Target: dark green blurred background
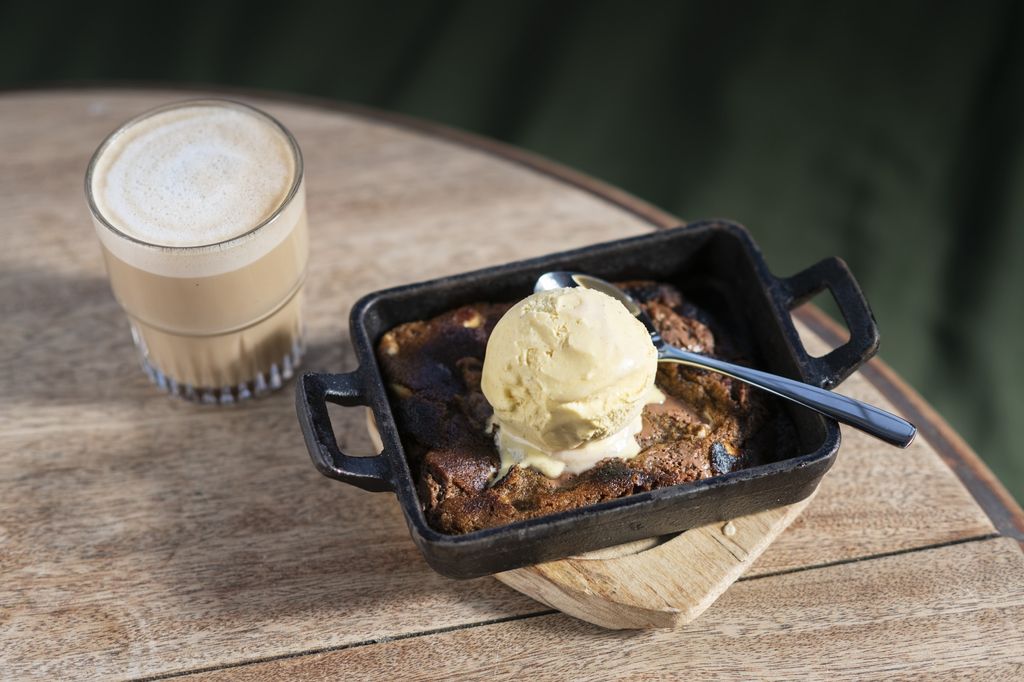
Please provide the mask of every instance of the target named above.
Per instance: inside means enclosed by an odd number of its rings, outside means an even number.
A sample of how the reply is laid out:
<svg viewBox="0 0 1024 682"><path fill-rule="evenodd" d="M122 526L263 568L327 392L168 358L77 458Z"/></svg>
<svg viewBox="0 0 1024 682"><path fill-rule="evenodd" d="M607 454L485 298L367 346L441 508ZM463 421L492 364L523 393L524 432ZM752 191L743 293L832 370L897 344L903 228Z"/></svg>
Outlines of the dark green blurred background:
<svg viewBox="0 0 1024 682"><path fill-rule="evenodd" d="M212 2L202 3L0 3L0 88L16 88L71 81L187 82L264 88L348 100L427 118L511 142L592 174L686 218L726 216L749 225L777 274L788 274L833 253L846 259L868 293L883 333L882 355L964 435L1019 499L1024 498L1024 461L1016 421L1024 418L1024 360L1022 354L1024 275L1024 2L755 3L583 2L341 2L328 4Z"/></svg>

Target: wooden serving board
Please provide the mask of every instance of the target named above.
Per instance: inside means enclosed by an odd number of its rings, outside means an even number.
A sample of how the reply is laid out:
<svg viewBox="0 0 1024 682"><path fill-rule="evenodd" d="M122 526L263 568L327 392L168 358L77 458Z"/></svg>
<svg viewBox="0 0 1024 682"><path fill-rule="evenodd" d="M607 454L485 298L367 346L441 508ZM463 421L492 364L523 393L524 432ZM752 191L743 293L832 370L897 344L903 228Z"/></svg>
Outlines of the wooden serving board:
<svg viewBox="0 0 1024 682"><path fill-rule="evenodd" d="M577 618L609 629L669 628L686 624L700 616L762 553L783 530L790 525L810 502L813 496L798 503L689 530L666 539L652 539L597 551L578 556L496 574L499 581L536 600Z"/></svg>
<svg viewBox="0 0 1024 682"><path fill-rule="evenodd" d="M764 551L780 533L790 525L810 502L814 494L801 502L659 538L651 538L593 551L585 554L496 574L496 579L535 600L582 620L610 629L670 628L686 624L700 616ZM366 424L371 442L380 451L384 449L372 411L366 409Z"/></svg>

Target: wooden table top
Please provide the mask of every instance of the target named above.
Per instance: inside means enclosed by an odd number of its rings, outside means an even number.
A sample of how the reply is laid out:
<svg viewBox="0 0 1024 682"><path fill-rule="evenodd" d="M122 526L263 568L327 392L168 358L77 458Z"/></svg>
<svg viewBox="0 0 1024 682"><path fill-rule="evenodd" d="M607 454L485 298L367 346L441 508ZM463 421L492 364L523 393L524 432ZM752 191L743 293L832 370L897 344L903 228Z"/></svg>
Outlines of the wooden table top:
<svg viewBox="0 0 1024 682"><path fill-rule="evenodd" d="M433 574L413 547L394 496L368 493L322 478L309 462L294 415L291 389L241 407L211 408L169 400L150 386L136 365L125 318L111 296L82 191L87 160L104 135L129 116L187 93L167 90L64 90L0 94L0 213L5 219L0 265L0 678L152 678L187 674L259 679L302 676L381 678L529 677L543 679L710 674L737 678L876 677L939 672L985 678L1024 674L1024 515L955 433L885 365L876 360L844 384L841 391L906 414L922 427L919 441L901 453L846 429L841 454L806 512L723 597L696 622L679 630L612 633L555 613L489 578L458 582ZM389 115L280 99L241 97L273 113L294 132L305 153L312 246L308 290L309 369L350 370L356 364L347 340L347 311L357 297L372 290L647 231L679 221L610 187L503 145ZM361 411L337 408L334 425L345 449L370 453ZM819 312L807 308L798 316L809 345L823 350L837 331Z"/></svg>

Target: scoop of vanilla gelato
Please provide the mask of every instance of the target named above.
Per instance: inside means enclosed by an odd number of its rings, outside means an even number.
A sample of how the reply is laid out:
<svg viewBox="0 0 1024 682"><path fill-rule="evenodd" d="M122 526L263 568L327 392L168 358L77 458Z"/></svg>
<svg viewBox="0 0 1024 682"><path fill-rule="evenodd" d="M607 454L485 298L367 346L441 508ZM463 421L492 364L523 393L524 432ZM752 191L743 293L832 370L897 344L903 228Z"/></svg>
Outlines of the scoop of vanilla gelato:
<svg viewBox="0 0 1024 682"><path fill-rule="evenodd" d="M514 306L496 323L486 349L481 381L483 393L494 409L494 420L500 431L498 444L517 443L517 451L553 457L563 466L537 467L547 475L558 475L567 461L579 460L587 445L603 441L624 444L612 449L630 452L594 452L598 459L610 456L634 456L639 450L634 438L621 438L624 429L637 427L644 404L658 401L654 381L657 368L657 352L644 325L612 297L591 289L576 287L535 293Z"/></svg>

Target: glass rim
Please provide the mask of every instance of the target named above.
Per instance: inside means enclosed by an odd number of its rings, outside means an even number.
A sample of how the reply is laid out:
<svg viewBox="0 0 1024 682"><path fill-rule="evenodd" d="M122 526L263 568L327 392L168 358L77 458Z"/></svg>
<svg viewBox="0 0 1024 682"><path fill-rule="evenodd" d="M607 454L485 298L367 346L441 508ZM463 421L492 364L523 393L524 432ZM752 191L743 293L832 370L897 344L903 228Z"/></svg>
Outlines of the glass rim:
<svg viewBox="0 0 1024 682"><path fill-rule="evenodd" d="M304 164L301 150L294 136L278 119L254 106L229 98L203 97L172 102L145 111L122 123L102 141L90 159L85 176L85 192L90 211L95 219L116 236L148 249L180 253L194 253L223 248L249 240L258 232L276 220L291 204L302 185L304 174ZM170 245L156 244L131 235L115 226L99 208L96 202L93 190L93 177L97 163L115 140L133 126L158 114L190 106L218 106L243 110L265 120L284 135L292 152L295 165L294 177L287 193L275 209L253 227L237 235L221 241L194 245Z"/></svg>

